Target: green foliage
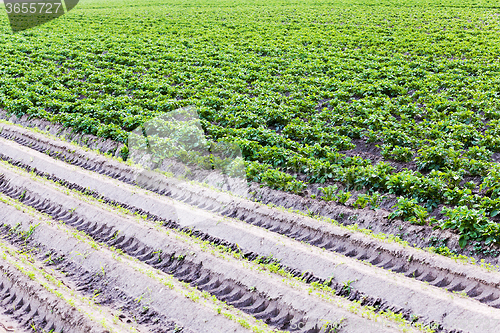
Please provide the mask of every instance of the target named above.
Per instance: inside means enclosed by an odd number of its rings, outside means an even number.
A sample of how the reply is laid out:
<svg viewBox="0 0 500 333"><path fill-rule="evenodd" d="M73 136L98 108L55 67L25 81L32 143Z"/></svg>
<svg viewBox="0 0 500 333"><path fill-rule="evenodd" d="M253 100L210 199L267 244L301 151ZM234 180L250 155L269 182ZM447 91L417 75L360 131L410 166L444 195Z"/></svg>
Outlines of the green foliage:
<svg viewBox="0 0 500 333"><path fill-rule="evenodd" d="M353 205L355 206L353 207L359 208L361 209L366 207L367 206L369 202L368 195L364 194L360 194L356 199L356 200Z"/></svg>
<svg viewBox="0 0 500 333"><path fill-rule="evenodd" d="M484 179L481 185L481 189L486 191L487 194L491 195L491 198L495 199L500 197L500 165L496 164L495 164L488 170L488 174L487 175Z"/></svg>
<svg viewBox="0 0 500 333"><path fill-rule="evenodd" d="M336 200L340 203L344 205L351 196L351 193L347 191L340 190L337 194L336 196Z"/></svg>
<svg viewBox="0 0 500 333"><path fill-rule="evenodd" d="M493 152L492 152L485 147L474 146L469 148L469 150L465 152L465 156L470 159L473 159L478 161L489 162L493 154Z"/></svg>
<svg viewBox="0 0 500 333"><path fill-rule="evenodd" d="M352 194L349 192L341 189L337 192L338 188L336 184L332 186L325 187L321 187L317 188L324 194L320 198L326 201L336 201L342 204L345 204Z"/></svg>
<svg viewBox="0 0 500 333"><path fill-rule="evenodd" d="M293 193L300 194L304 191L307 186L303 181L296 180L296 176L292 176L286 173L278 171L267 165L261 165L255 162L249 164L247 168L247 178L257 182L261 182L274 189L288 191Z"/></svg>
<svg viewBox="0 0 500 333"><path fill-rule="evenodd" d="M389 215L389 219L402 218L400 219L421 225L426 224L426 221L429 215L426 209L419 205L415 199L408 199L403 197L399 197L397 204L392 207L396 209Z"/></svg>
<svg viewBox="0 0 500 333"><path fill-rule="evenodd" d="M129 150L127 146L125 144L120 151L120 156L125 162L128 158L129 154Z"/></svg>
<svg viewBox="0 0 500 333"><path fill-rule="evenodd" d="M354 202L353 206L357 208L364 208L369 204L371 209L375 209L379 207L380 202L382 198L381 194L377 192L374 193L370 195L368 194L361 194L357 197L355 202Z"/></svg>
<svg viewBox="0 0 500 333"><path fill-rule="evenodd" d="M495 243L499 243L500 239L500 225L491 221L486 217L486 213L484 209L478 210L471 209L466 206L460 206L456 208L450 208L444 207L442 211L443 214L448 217L441 225L441 229L456 229L460 232L459 244L463 249L469 240L485 240L485 244Z"/></svg>
<svg viewBox="0 0 500 333"><path fill-rule="evenodd" d="M455 168L459 163L459 159L460 153L452 147L445 147L445 145L441 143L440 144L427 146L422 148L418 150L417 165L420 170L438 170L446 168Z"/></svg>
<svg viewBox="0 0 500 333"><path fill-rule="evenodd" d="M326 201L332 201L336 199L336 194L338 187L339 186L334 185L332 186L325 187L321 187L317 188L323 193L323 196L320 198Z"/></svg>
<svg viewBox="0 0 500 333"><path fill-rule="evenodd" d="M238 145L245 160L247 179L278 189L301 194L309 183L340 183L342 188L404 197L414 223L422 223L423 211L408 202L433 210L440 204L465 206L479 214L483 209L488 219L497 216L500 193L500 169L492 154L500 152L500 101L497 87L500 80L497 59L500 23L495 14L495 4L484 1L380 1L375 7L369 0L359 0L356 6L340 1L321 2L309 0L291 3L283 0L190 1L122 0L107 2L87 0L63 19L55 20L27 32L0 35L2 45L0 67L0 108L19 116L38 117L73 128L76 132L108 138L127 144L120 152L123 159L128 158L128 134L154 118L182 107L193 106L201 120L201 132L210 143L224 142ZM187 143L185 149L176 153L181 160L209 167L227 168L228 174L237 174L238 166L225 164L224 159L197 155ZM337 189L321 194L324 200L346 202L350 194ZM359 196L354 203L358 207L376 206L368 197ZM179 142L189 143L189 130L173 131ZM157 146L159 156L173 152L167 142ZM9 31L5 17L0 25L4 32ZM369 159L359 151L374 155L374 161Z"/></svg>
<svg viewBox="0 0 500 333"><path fill-rule="evenodd" d="M359 189L368 188L372 191L387 189L387 180L389 176L394 169L390 164L384 162L380 162L374 165L362 166L351 166L344 169L341 179L346 182L349 188Z"/></svg>
<svg viewBox="0 0 500 333"><path fill-rule="evenodd" d="M420 202L426 202L428 207L431 209L436 207L443 199L444 190L448 187L445 181L438 177L422 177L421 173L407 170L402 171L402 172L389 176L386 187L389 193L406 196L414 199Z"/></svg>
<svg viewBox="0 0 500 333"><path fill-rule="evenodd" d="M381 155L386 159L393 160L401 162L408 162L412 160L414 155L412 151L409 147L405 147L389 145L384 145L381 151Z"/></svg>
<svg viewBox="0 0 500 333"><path fill-rule="evenodd" d="M457 256L457 253L451 250L447 247L443 245L444 246L434 247L429 247L429 251L439 254L444 256L453 258Z"/></svg>

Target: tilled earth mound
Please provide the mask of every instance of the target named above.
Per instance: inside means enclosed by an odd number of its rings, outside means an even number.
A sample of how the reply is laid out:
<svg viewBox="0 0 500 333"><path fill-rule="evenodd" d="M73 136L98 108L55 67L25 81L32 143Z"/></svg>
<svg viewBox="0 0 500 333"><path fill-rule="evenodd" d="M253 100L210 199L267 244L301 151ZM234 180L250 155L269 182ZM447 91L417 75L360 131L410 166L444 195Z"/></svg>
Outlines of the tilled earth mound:
<svg viewBox="0 0 500 333"><path fill-rule="evenodd" d="M0 194L1 250L4 254L0 269L3 273L0 288L5 326L21 330L70 331L209 332L270 331L281 330L301 332L372 332L426 329L445 332L496 332L500 321L500 273L474 265L462 263L363 232L259 203L192 183L150 172L56 139L15 126L4 124L0 136Z"/></svg>

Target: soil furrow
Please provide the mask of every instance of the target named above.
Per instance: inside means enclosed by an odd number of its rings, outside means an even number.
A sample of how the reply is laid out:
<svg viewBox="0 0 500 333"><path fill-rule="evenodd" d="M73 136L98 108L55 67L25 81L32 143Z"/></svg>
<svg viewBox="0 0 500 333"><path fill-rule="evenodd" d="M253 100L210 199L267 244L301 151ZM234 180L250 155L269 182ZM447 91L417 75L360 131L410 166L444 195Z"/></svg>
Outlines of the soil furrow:
<svg viewBox="0 0 500 333"><path fill-rule="evenodd" d="M33 213L21 207L17 207L1 202L0 220L4 225L0 232L6 241L20 249L29 248L30 254L40 260L37 266L43 266L53 272L60 272L62 276L62 283L87 296L93 302L113 309L116 321L134 326L140 332L182 332L187 333L208 331L213 332L249 332L238 321L229 319L229 315L236 315L225 307L222 312L225 316L219 314L216 306L225 306L200 298L204 296L195 289L172 278L137 261L131 260L118 251L101 247L82 233L76 233L62 224ZM247 318L235 316L239 320L243 320ZM262 332L271 332L265 328Z"/></svg>
<svg viewBox="0 0 500 333"><path fill-rule="evenodd" d="M102 242L121 250L125 253L146 263L186 283L190 283L222 300L230 293L234 293L239 297L233 297L232 302L236 303L249 291L238 285L237 281L225 278L204 268L201 263L192 262L186 259L184 254L179 254L175 252L163 253L163 251L144 244L136 237L121 234L119 229L87 218L69 210L53 201L42 197L24 188L17 188L8 184L0 177L0 191L12 198L19 199L40 212L49 215L54 219L62 221L80 231L84 232L97 241ZM277 313L266 313L265 310L271 307L278 307L287 312L289 317L305 323L304 315L278 302L269 301L264 294L255 293L252 304L262 304L262 311L256 311L254 307L241 307L249 313L260 314L258 319L263 319L270 324ZM277 328L284 329L295 323L290 321Z"/></svg>
<svg viewBox="0 0 500 333"><path fill-rule="evenodd" d="M283 265L277 259L270 257L266 257L261 254L250 251L247 251L236 244L210 235L204 232L192 228L182 227L177 223L171 220L167 220L136 207L125 204L115 201L79 185L39 171L26 165L4 158L0 153L0 159L7 161L16 166L34 173L38 176L43 177L68 188L96 198L111 206L126 208L131 212L145 216L150 220L163 223L164 227L176 229L204 241L208 241L214 245L220 245L225 246L239 253L241 257L251 261L268 264L273 263L279 268L289 273L293 276L301 279L307 283L315 283L326 284L325 279L316 276L310 272L303 272L293 268ZM406 320L411 320L414 322L421 322L426 318L417 317L408 309L404 309L389 303L385 300L367 295L351 286L347 287L344 283L329 280L328 284L332 289L336 290L336 295L344 297L352 301L358 301L364 306L373 306L376 312L389 310L403 315ZM444 332L448 331L433 322L423 322L430 326L434 326L437 331ZM237 290L230 295L240 295ZM62 214L62 210L58 209L56 214ZM105 228L100 228L100 232Z"/></svg>
<svg viewBox="0 0 500 333"><path fill-rule="evenodd" d="M181 331L187 333L189 330L183 328L171 320L169 320L166 316L144 307L123 291L117 292L112 281L105 279L105 272L92 272L87 270L78 264L65 254L36 242L30 237L26 237L23 233L19 231L17 226L13 227L3 224L0 228L0 235L4 242L16 247L21 252L29 252L39 263L43 263L43 267L47 270L51 269L61 273L58 278L63 284L72 286L72 289L78 291L98 305L104 305L113 309L121 322L138 326L142 326L138 331L146 331L154 333L173 332L177 332Z"/></svg>
<svg viewBox="0 0 500 333"><path fill-rule="evenodd" d="M144 216L149 220L163 223L163 226L181 231L199 239L204 241L208 241L212 244L226 246L232 250L239 252L242 257L248 260L266 264L273 263L290 274L301 279L307 283L318 283L322 284L326 283L325 279L317 277L311 272L303 272L297 269L286 266L279 262L276 258L270 257L265 257L262 253L258 253L251 251L247 251L234 243L230 243L225 240L215 237L194 228L182 227L174 221L167 220L136 207L121 203L110 199L96 192L54 176L39 171L26 165L4 158L0 153L0 159L7 161L14 165L66 187L70 189L75 190L103 201L107 204L112 206L125 208L133 213L137 213ZM434 327L436 331L443 332L449 331L437 323L426 318L412 313L411 309L399 307L384 300L379 297L370 296L351 286L332 279L328 281L329 286L336 291L336 295L344 297L352 301L357 301L366 306L370 306L374 307L376 311L391 311L402 314L405 319L415 322L421 322L427 325ZM62 209L57 209L57 214L63 214ZM29 205L33 200L24 201ZM104 228L99 229L101 232Z"/></svg>
<svg viewBox="0 0 500 333"><path fill-rule="evenodd" d="M0 330L20 332L109 332L146 332L141 325L132 325L116 322L113 314L106 305L92 303L77 291L70 288L61 279L62 275L47 269L42 262L33 256L34 248L20 250L7 244L4 239L0 243L0 297L0 305L3 321ZM17 238L18 243L25 242L29 236L25 233ZM7 229L3 226L2 233Z"/></svg>
<svg viewBox="0 0 500 333"><path fill-rule="evenodd" d="M278 213L266 206L225 194L213 191L163 177L156 173L136 170L126 165L117 166L117 163L109 163L104 158L91 153L86 153L82 156L77 155L62 142L56 147L49 139L37 137L38 141L30 137L37 135L21 129L5 127L0 136L12 140L41 152L48 152L49 156L89 170L94 171L130 184L136 184L143 188L161 195L169 196L194 206L204 206L206 210L219 212L223 215L241 220L246 222L312 245L362 260L387 269L397 268L399 272L418 279L422 272L431 269L440 269L436 267L429 267L429 263L411 254L401 255L395 255L373 242L367 244L361 240L349 236L344 232L339 232L333 228L326 228L301 216L292 216L283 212ZM500 297L500 291L492 290L493 296L489 298L475 297L479 300L488 304L497 305L488 299ZM449 269L442 269L443 274L454 274ZM390 261L390 265L384 265L377 261L383 259L384 263ZM140 207L134 207L140 212L149 213ZM455 279L467 278L458 273ZM445 287L442 283L435 283L436 286ZM173 216L167 218L175 220ZM126 207L129 203L123 203ZM25 164L21 162L16 165Z"/></svg>
<svg viewBox="0 0 500 333"><path fill-rule="evenodd" d="M307 300L307 297L285 287L280 287L271 282L265 281L258 275L236 266L192 250L192 246L183 245L165 234L146 229L128 220L86 204L77 202L45 187L36 193L38 185L32 184L29 189L14 186L4 181L0 190L10 196L28 202L32 208L49 215L56 214L53 218L64 222L84 232L96 240L114 247L151 266L180 280L191 284L251 315L281 329L304 332L320 332L321 320L333 315L341 319L330 306L322 305L316 300ZM247 303L241 301L250 295L252 299ZM75 207L73 211L69 212L68 207ZM52 199L43 199L42 194ZM107 227L105 234L100 231ZM292 329L295 327L303 327L303 329ZM351 328L356 331L356 324ZM9 175L6 170L3 175Z"/></svg>
<svg viewBox="0 0 500 333"><path fill-rule="evenodd" d="M472 268L465 265L453 264L445 258L439 258L409 248L377 241L362 235L356 235L332 226L325 225L311 219L285 212L277 212L268 207L249 202L221 193L214 193L205 188L198 188L190 184L183 184L170 179L164 189L147 186L149 175L141 174L142 178L147 187L163 194L179 197L195 205L200 205L217 210L217 206L228 204L222 213L256 225L263 225L273 231L304 241L309 241L313 245L370 263L420 280L441 288L446 288L456 292L462 292L486 304L496 307L498 298L498 276L490 273L478 274ZM109 203L134 210L148 216L153 220L169 218L172 223L183 220L171 212L166 214L159 208L163 203L155 204L155 197L139 198L135 200L126 200L120 201L107 198ZM198 233L210 240L222 240L227 245L236 244L240 245L245 244L244 248L251 251L247 257L258 256L260 248L245 241L245 237L233 238L230 243L226 233L215 236L220 230L205 226L205 230L193 230L194 234ZM430 323L443 323L432 318L437 316L423 315L414 309L427 308L407 306L407 302L387 301L387 294L382 296L382 306L389 306L393 309L400 310L407 316L419 316ZM305 271L300 264L287 259L283 251L273 250L271 253L294 272ZM322 262L313 268L310 281L327 279L332 272L323 268ZM377 299L376 294L358 280L354 285L360 297L371 297L372 301ZM355 272L347 270L343 274L343 278L335 283L354 281L353 276L360 276ZM66 186L82 191L82 185L49 176ZM88 181L88 194L104 197L91 188L103 189L94 181ZM39 171L44 169L38 158L34 161ZM445 330L457 326L449 319L450 325L443 325ZM448 311L443 308L435 314L441 313L450 318ZM113 190L116 199L124 199ZM129 166L120 166L129 168L128 175L134 175ZM240 229L245 233L250 234L248 229ZM336 277L342 275L336 270ZM203 228L202 223L195 226ZM107 166L117 163L112 161ZM156 181L149 178L149 183ZM91 158L102 158L97 156Z"/></svg>

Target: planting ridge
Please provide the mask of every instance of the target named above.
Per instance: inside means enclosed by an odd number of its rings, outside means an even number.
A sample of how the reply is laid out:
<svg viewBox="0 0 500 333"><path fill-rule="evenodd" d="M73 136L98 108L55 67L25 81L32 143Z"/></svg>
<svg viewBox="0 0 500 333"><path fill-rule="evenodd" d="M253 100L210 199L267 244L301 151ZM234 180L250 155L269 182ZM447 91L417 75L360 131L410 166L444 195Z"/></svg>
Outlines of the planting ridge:
<svg viewBox="0 0 500 333"><path fill-rule="evenodd" d="M246 313L257 319L262 319L271 326L292 331L305 332L322 332L323 322L328 320L333 323L345 322L350 331L355 332L371 327L375 330L386 330L374 322L370 322L320 299L309 295L306 289L298 290L280 284L281 278L274 278L254 272L227 259L221 259L205 253L196 244L184 245L182 241L190 243L191 238L176 233L170 234L152 221L141 226L139 222L144 220L113 213L77 200L66 194L57 192L46 186L39 186L33 182L29 189L16 187L16 182L11 172L2 168L2 192L10 198L20 199L23 205L33 208L40 213L50 215L52 219L82 232L93 241L126 254L154 270L168 275L177 280L185 282ZM14 210L2 204L3 220L9 222L12 228L16 226L17 221L22 220ZM50 231L51 239L57 233ZM109 262L100 267L112 266ZM18 173L15 178L23 180ZM41 195L52 198L45 200ZM56 239L64 239L62 235ZM50 243L44 243L49 248ZM55 249L48 250L55 253Z"/></svg>
<svg viewBox="0 0 500 333"><path fill-rule="evenodd" d="M72 157L82 154L78 160L87 160L87 166L96 159L108 168L107 173L130 183L141 179L143 186L150 182L157 184L152 193L128 184L123 184L107 177L66 164L8 141L1 141L2 158L12 164L46 178L53 184L82 192L115 207L120 207L145 216L160 223L165 227L187 232L192 236L234 249L239 249L248 260L273 256L285 270L297 276L303 276L306 282L323 282L334 275L334 286L350 299L364 300L366 305L374 305L395 311L445 331L472 331L480 322L482 331L488 331L487 325L494 323L497 303L498 273L478 270L475 266L460 264L439 256L344 229L327 223L259 204L201 187L151 173L147 174L130 166L122 165L90 152L84 152L61 142L57 142L58 156L62 156L63 152L73 150ZM44 188L37 190L30 180L13 176L4 179L4 192L12 196L29 195L30 201L23 197L23 202L40 204L39 209L56 209L54 217L61 218L64 210L54 208L60 200L44 199L50 191ZM20 141L36 149L50 154L50 138L12 127L11 131L25 132L25 136ZM449 296L445 289L461 293L478 300L487 306ZM436 294L435 288L425 292L428 287L417 281L408 285L408 278L414 278L444 290ZM477 321L460 321L465 308L472 312L468 318L487 316ZM78 221L81 225L94 229L84 229L88 233L101 230L94 223ZM128 176L128 180L119 175L111 174L113 169L123 168ZM181 199L197 208L169 199L165 195ZM219 212L234 219L223 218L205 209ZM106 230L108 238L113 235L112 229ZM397 271L406 273L407 277L402 277ZM31 195L39 195L37 202ZM423 296L415 296L415 289ZM50 197L55 198L59 195L54 193ZM344 288L349 283L349 292ZM369 262L368 266L359 261ZM4 125L3 136L7 132ZM141 251L144 256L149 251ZM32 136L29 142L26 136ZM95 169L95 164L88 169ZM137 250L131 242L132 249Z"/></svg>

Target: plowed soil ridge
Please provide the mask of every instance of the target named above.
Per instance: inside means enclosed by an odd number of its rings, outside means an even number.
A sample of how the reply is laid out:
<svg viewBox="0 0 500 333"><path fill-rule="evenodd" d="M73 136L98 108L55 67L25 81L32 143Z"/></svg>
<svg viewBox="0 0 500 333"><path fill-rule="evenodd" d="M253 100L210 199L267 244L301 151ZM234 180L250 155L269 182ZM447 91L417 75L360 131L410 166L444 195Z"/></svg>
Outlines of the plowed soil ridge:
<svg viewBox="0 0 500 333"><path fill-rule="evenodd" d="M353 317L350 314L331 305L323 304L320 299L312 299L307 292L301 294L285 286L278 286L273 280L252 272L221 259L205 255L192 247L175 241L164 233L158 233L131 223L127 219L83 203L79 206L77 201L66 195L57 193L49 188L32 183L30 189L11 185L3 179L1 191L10 197L17 198L25 205L30 207L84 233L99 243L118 249L154 269L172 276L178 280L186 282L247 313L257 319L263 319L267 324L292 331L303 332L323 332L322 322L327 318ZM348 320L351 332L361 331L372 324L355 317ZM10 181L23 182L22 177L3 171ZM38 193L42 193L52 200L45 199ZM72 211L67 207L78 207Z"/></svg>
<svg viewBox="0 0 500 333"><path fill-rule="evenodd" d="M5 243L4 237L0 242L2 259L0 259L0 306L3 310L3 321L11 323L7 325L2 322L1 328L5 331L29 332L135 332L139 325L133 327L127 324L115 324L112 316L106 305L87 304L78 290L72 290L57 277L49 276L49 271L42 262L33 257L33 248L19 251ZM26 243L28 235L19 235L17 245L22 242ZM2 237L5 236L6 227L2 227ZM15 230L9 229L9 236L14 234Z"/></svg>
<svg viewBox="0 0 500 333"><path fill-rule="evenodd" d="M191 227L182 227L174 221L168 220L136 207L121 203L110 199L96 192L54 176L39 171L30 167L6 158L0 153L0 160L11 162L11 164L61 185L98 199L111 206L124 208L135 214L139 214L154 222L160 222L166 228L178 230L203 241L207 241L217 246L222 245L240 253L241 257L249 261L267 264L273 263L279 268L295 277L300 279L307 283L313 283L326 284L325 278L319 278L309 271L303 272L295 268L292 268L282 264L275 258L269 257L265 257L261 254L251 251L247 251L239 246L235 243L230 243L222 239L215 237ZM413 314L411 310L399 307L390 303L385 300L378 297L373 297L362 292L351 286L347 286L341 282L330 280L327 285L336 291L336 295L344 297L351 301L358 301L361 305L373 307L376 312L389 310L395 313L402 314L406 320L410 320L422 322L427 325L435 327L436 331L444 333L448 331L435 322L430 321L423 317L418 317ZM23 202L26 198L26 189L19 189L16 193L22 193L23 197L12 197Z"/></svg>
<svg viewBox="0 0 500 333"><path fill-rule="evenodd" d="M132 332L177 332L192 333L206 330L216 332L226 330L230 332L249 332L246 328L224 316L218 314L213 304L204 305L185 296L200 297L193 293L196 289L183 285L175 279L166 279L164 274L155 270L145 270L146 265L129 259L118 251L111 251L98 245L82 234L76 233L62 224L46 218L40 214L35 214L22 206L14 207L2 201L0 219L4 224L0 231L5 241L28 254L31 261L38 267L43 267L45 272L59 279L64 286L71 288L73 293L82 293L88 296L88 303L97 304L108 308L113 321L125 327L130 326ZM67 326L63 332L78 332L77 327ZM122 327L111 332L129 332ZM81 332L94 332L85 329ZM96 330L101 333L107 330Z"/></svg>
<svg viewBox="0 0 500 333"><path fill-rule="evenodd" d="M202 209L214 211L275 233L339 254L369 263L391 273L396 272L427 283L436 287L465 294L493 308L497 308L499 296L498 289L498 274L483 272L470 265L454 264L448 259L426 254L411 248L376 240L367 236L350 232L322 222L291 213L277 211L269 207L193 185L162 178L157 174L140 173L132 167L115 162L89 152L75 151L66 144L58 142L56 151L48 138L29 138L37 135L30 133L23 134L21 140L17 132L13 137L6 136L34 149L88 170L103 174L129 184L136 184L158 194L171 197ZM36 169L19 160L13 159L7 155L1 155L0 159L70 188L103 200L110 205L125 208L148 217L152 221L161 222L167 227L187 232L194 236L238 250L237 242L212 235L204 230L186 227L143 205L135 205L102 195L97 191ZM370 293L363 295L363 289L354 289L354 299L366 297L389 307L391 303L383 299L379 302ZM11 189L4 192L15 196L24 203L27 195L27 188ZM309 271L304 280L311 282L323 282L326 277ZM55 206L43 201L36 203L39 210L52 214ZM247 251L243 248L244 253L249 260L266 256L252 248ZM411 306L407 308L392 305L391 309L403 313L408 317L415 315ZM84 231L89 234L100 229L90 223L83 222L77 225L85 227ZM303 270L287 263L283 267L296 275ZM451 332L458 331L449 321L439 328ZM440 326L440 320L426 320ZM4 127L1 136L7 133ZM139 255L145 255L149 251L144 251ZM56 214L61 214L56 208ZM126 245L133 247L133 243Z"/></svg>
<svg viewBox="0 0 500 333"><path fill-rule="evenodd" d="M4 262L0 262L0 297L3 314L9 316L12 321L17 323L8 325L10 331L27 331L28 329L58 332L73 328L75 332L89 332L93 331L92 324L88 322L77 325L69 323L62 319L61 312L67 311L73 315L73 320L78 323L84 320L74 311L68 311L68 309L61 309L64 305L55 297L54 297L41 287L30 281L28 277L21 274L13 267ZM57 304L59 313L53 313L54 304Z"/></svg>
<svg viewBox="0 0 500 333"><path fill-rule="evenodd" d="M290 326L297 326L297 322L306 322L305 315L278 301L269 301L267 295L255 292L250 294L247 288L240 286L238 282L215 273L205 267L200 263L196 263L186 259L182 253L156 253L160 251L144 244L138 239L120 234L120 230L102 223L88 220L52 201L31 193L28 189L12 186L0 175L0 192L14 199L18 199L24 204L34 208L38 211L46 214L55 220L61 221L88 235L97 241L121 250L125 253L161 271L171 275L179 280L190 284L215 296L222 301L252 315L257 319L261 319L270 325L284 330ZM321 330L317 327L303 332L312 333L317 333Z"/></svg>
<svg viewBox="0 0 500 333"><path fill-rule="evenodd" d="M441 288L456 292L462 292L479 301L493 307L500 308L500 279L488 284L472 275L454 271L444 267L434 266L425 258L420 258L407 249L395 253L375 241L367 242L363 239L352 238L345 232L335 233L325 229L320 225L308 222L306 218L299 217L302 223L298 223L297 216L292 216L283 212L277 213L266 206L235 197L228 196L202 188L198 188L181 182L169 181L162 179L155 173L143 173L137 176L137 171L127 165L117 166L113 163L106 163L105 159L89 152L82 156L69 150L62 142L57 147L50 143L48 139L42 140L28 137L29 133L10 132L6 127L0 136L76 166L105 175L123 182L136 185L158 194L171 197L202 209L218 212L223 215L240 220L253 225L258 226L308 244L367 262L373 265L405 275ZM23 163L11 161L21 167ZM0 156L4 160L10 157ZM147 215L152 213L143 212Z"/></svg>
<svg viewBox="0 0 500 333"><path fill-rule="evenodd" d="M65 283L74 286L75 290L92 299L97 304L108 306L119 312L118 316L120 321L126 323L134 322L148 327L148 331L155 333L177 332L181 331L185 333L195 333L188 329L182 327L162 314L152 309L143 307L123 290L117 291L114 285L114 281L102 279L100 275L90 271L75 262L68 256L60 251L52 249L42 244L35 242L31 237L24 237L18 232L16 227L11 227L7 225L0 226L0 235L4 241L17 248L22 251L29 251L39 262L43 263L45 267L53 269L61 273L65 278ZM26 326L26 320L20 320L21 326ZM22 317L15 315L14 318L18 320Z"/></svg>

